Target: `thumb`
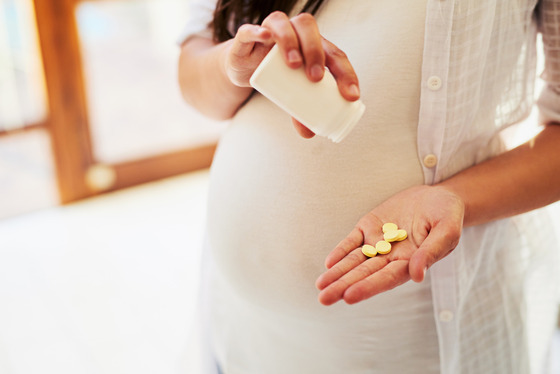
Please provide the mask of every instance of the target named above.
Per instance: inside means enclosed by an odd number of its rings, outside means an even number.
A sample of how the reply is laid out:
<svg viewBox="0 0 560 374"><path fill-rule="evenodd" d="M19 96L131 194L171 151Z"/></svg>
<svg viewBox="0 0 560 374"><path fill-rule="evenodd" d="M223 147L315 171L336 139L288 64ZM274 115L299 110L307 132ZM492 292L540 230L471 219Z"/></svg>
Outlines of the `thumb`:
<svg viewBox="0 0 560 374"><path fill-rule="evenodd" d="M315 136L315 133L313 132L294 118L292 118L292 122L296 130L300 136L307 139L311 138Z"/></svg>
<svg viewBox="0 0 560 374"><path fill-rule="evenodd" d="M238 30L235 37L232 42L231 53L240 58L248 57L254 50L255 43L271 43L272 33L267 29L258 25L244 24Z"/></svg>
<svg viewBox="0 0 560 374"><path fill-rule="evenodd" d="M424 281L425 271L436 262L442 259L446 256L458 245L461 234L461 227L440 222L431 229L428 235L419 248L412 256L409 262L409 272L412 279L416 282Z"/></svg>

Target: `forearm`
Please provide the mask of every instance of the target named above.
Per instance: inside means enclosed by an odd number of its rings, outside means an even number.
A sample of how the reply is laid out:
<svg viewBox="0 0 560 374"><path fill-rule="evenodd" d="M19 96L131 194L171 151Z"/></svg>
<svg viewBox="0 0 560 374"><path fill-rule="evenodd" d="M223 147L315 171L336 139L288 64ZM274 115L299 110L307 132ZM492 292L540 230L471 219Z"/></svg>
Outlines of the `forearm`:
<svg viewBox="0 0 560 374"><path fill-rule="evenodd" d="M253 88L236 86L229 79L225 71L225 56L231 45L232 40L217 45L208 39L194 37L182 46L179 62L179 83L184 100L203 114L214 119L224 120L232 117L251 94Z"/></svg>
<svg viewBox="0 0 560 374"><path fill-rule="evenodd" d="M465 204L464 226L471 226L480 224L526 212L552 203L560 199L560 125L548 125L540 134L530 141L508 152L465 170L439 184L451 190L461 197Z"/></svg>

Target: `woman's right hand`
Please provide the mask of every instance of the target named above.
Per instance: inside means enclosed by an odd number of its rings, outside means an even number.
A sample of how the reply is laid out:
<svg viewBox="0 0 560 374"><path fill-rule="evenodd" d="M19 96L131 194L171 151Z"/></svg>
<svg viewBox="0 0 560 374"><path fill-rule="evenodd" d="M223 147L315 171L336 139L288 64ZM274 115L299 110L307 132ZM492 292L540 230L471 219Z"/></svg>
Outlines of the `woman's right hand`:
<svg viewBox="0 0 560 374"><path fill-rule="evenodd" d="M273 45L278 44L287 65L292 68L298 68L304 65L307 76L311 81L316 82L321 80L327 66L337 82L340 93L346 100L353 101L358 100L360 96L359 86L357 76L345 53L321 36L315 19L311 14L302 13L290 19L285 13L277 11L272 13L259 25L246 24L240 27L235 37L227 50L225 61L225 69L228 79L235 85L241 87L250 87L249 81L251 76ZM296 120L291 119L298 133L305 138L313 137L314 133Z"/></svg>
<svg viewBox="0 0 560 374"><path fill-rule="evenodd" d="M263 21L262 25L247 24L240 27L227 52L225 60L226 74L233 84L242 87L250 87L249 80L252 74L274 44L278 44L287 65L294 69L304 65L307 76L312 82L320 81L324 74L326 65L337 81L339 89L343 97L350 101L356 101L359 97L359 88L357 76L345 53L321 36L315 19L311 14L305 13L300 14L290 19L285 13L277 11L272 13Z"/></svg>
<svg viewBox="0 0 560 374"><path fill-rule="evenodd" d="M240 27L237 32L235 38L229 41L230 47L226 50L225 65L225 71L228 78L234 85L241 87L250 87L249 81L252 74L274 44L271 31L268 29L259 25L245 24Z"/></svg>

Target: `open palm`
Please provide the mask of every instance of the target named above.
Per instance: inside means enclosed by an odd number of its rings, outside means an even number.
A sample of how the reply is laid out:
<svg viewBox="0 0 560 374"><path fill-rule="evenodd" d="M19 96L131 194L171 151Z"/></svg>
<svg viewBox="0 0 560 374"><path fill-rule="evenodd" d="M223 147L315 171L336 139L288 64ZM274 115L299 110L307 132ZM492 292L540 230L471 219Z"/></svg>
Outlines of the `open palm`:
<svg viewBox="0 0 560 374"><path fill-rule="evenodd" d="M319 301L327 306L343 299L347 303L352 304L389 290L412 279L420 283L424 278L425 269L451 252L457 245L461 234L464 214L464 205L457 195L442 187L432 186L416 186L394 195L362 218L351 233L332 250L325 262L328 270L317 279L316 285L320 292ZM392 222L408 232L408 238L400 242L394 242L390 253L369 258L362 253L361 248L364 244L375 245L376 241L383 240L382 224Z"/></svg>

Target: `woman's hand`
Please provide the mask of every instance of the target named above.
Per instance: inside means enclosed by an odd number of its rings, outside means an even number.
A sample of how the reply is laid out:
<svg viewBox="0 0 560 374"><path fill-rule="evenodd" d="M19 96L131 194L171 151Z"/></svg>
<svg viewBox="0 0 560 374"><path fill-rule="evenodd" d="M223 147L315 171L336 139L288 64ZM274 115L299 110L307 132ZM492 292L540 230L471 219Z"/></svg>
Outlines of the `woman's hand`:
<svg viewBox="0 0 560 374"><path fill-rule="evenodd" d="M351 305L380 293L395 288L411 279L420 283L424 278L425 270L451 252L457 246L462 231L464 212L464 203L457 195L444 187L436 186L417 186L397 194L380 205L361 219L355 228L328 256L326 260L327 271L318 278L316 285L320 291L319 300L323 305L330 305L342 299ZM361 245L366 244L375 245L376 241L383 240L382 224L392 222L408 232L408 238L400 242L393 242L391 253L368 258L361 251Z"/></svg>
<svg viewBox="0 0 560 374"><path fill-rule="evenodd" d="M321 36L315 19L312 15L305 13L300 14L290 19L287 15L281 12L274 12L267 17L261 25L255 25L247 24L240 27L227 52L225 59L225 66L226 74L233 84L240 87L250 87L249 80L252 74L274 44L278 44L287 65L295 69L304 66L307 76L311 81L316 82L321 80L327 67L336 79L340 93L346 100L353 101L359 99L360 95L357 76L345 53ZM294 119L294 124L298 132L304 137L308 138L314 136L312 132Z"/></svg>

